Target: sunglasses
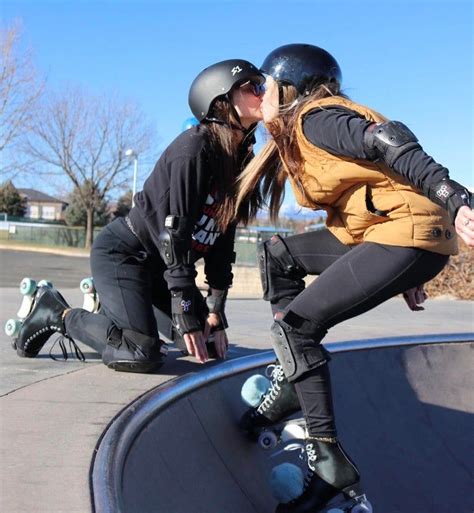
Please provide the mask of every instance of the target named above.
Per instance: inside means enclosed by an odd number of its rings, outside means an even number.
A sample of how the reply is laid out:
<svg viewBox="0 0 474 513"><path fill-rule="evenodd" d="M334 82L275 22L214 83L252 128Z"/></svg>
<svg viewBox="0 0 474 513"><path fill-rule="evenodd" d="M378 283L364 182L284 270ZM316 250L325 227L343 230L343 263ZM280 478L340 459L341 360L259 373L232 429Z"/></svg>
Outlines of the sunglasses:
<svg viewBox="0 0 474 513"><path fill-rule="evenodd" d="M240 89L249 90L254 96L258 97L262 96L265 92L265 85L250 81L247 81L239 86Z"/></svg>

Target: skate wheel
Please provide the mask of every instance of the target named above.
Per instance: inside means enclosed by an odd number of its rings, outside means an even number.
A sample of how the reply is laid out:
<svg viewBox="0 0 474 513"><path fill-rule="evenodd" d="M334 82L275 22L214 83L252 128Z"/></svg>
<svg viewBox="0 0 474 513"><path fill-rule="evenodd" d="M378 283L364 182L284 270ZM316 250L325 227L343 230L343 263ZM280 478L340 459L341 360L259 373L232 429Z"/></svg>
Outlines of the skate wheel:
<svg viewBox="0 0 474 513"><path fill-rule="evenodd" d="M37 287L37 285L36 281L30 278L25 277L21 282L20 285L20 290L21 294L26 295L32 295L35 291Z"/></svg>
<svg viewBox="0 0 474 513"><path fill-rule="evenodd" d="M39 287L44 287L53 288L53 283L47 280L40 280L37 285Z"/></svg>
<svg viewBox="0 0 474 513"><path fill-rule="evenodd" d="M280 437L282 442L285 443L292 440L305 440L306 436L306 431L305 427L296 423L290 423L282 430Z"/></svg>
<svg viewBox="0 0 474 513"><path fill-rule="evenodd" d="M6 335L12 337L16 336L19 332L21 328L22 322L16 319L8 319L5 325L5 331Z"/></svg>
<svg viewBox="0 0 474 513"><path fill-rule="evenodd" d="M80 289L84 294L89 293L93 293L95 290L92 277L87 277L89 278L84 278L80 283Z"/></svg>
<svg viewBox="0 0 474 513"><path fill-rule="evenodd" d="M258 438L258 443L262 448L267 450L273 448L277 445L278 441L278 439L274 432L269 431L265 431L261 433L260 434Z"/></svg>
<svg viewBox="0 0 474 513"><path fill-rule="evenodd" d="M365 500L355 505L350 511L350 513L373 513L373 509L369 501Z"/></svg>

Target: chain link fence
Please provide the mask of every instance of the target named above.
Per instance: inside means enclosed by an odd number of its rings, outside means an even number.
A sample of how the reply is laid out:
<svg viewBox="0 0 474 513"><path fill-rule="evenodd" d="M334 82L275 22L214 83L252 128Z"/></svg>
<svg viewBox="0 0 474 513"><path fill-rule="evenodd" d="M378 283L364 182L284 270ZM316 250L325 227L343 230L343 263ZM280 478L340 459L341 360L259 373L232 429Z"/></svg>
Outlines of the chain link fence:
<svg viewBox="0 0 474 513"><path fill-rule="evenodd" d="M85 248L85 228L60 225L15 222L10 220L6 222L0 222L0 241L7 241L11 243L30 244L37 246L60 248ZM291 230L275 227L252 227L248 228L238 228L235 241L236 264L246 266L257 266L257 244L269 238L277 232L283 237L292 234ZM100 233L101 228L96 228L94 232L94 238Z"/></svg>

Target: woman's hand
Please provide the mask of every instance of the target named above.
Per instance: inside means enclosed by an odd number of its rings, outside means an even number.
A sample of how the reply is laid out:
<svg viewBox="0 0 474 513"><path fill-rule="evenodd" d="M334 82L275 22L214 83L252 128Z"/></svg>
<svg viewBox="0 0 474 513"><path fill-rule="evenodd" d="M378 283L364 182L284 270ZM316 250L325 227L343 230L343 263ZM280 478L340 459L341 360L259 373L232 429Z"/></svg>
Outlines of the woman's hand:
<svg viewBox="0 0 474 513"><path fill-rule="evenodd" d="M418 286L410 289L404 292L403 296L409 308L413 311L421 311L425 309L420 305L426 300L428 296L424 290L423 284Z"/></svg>
<svg viewBox="0 0 474 513"><path fill-rule="evenodd" d="M229 345L227 335L225 329L220 329L216 331L213 331L214 341L216 351L218 358L225 359L227 350ZM205 340L207 340L213 328L219 327L220 323L220 319L218 315L210 313L207 318L204 332L204 336Z"/></svg>
<svg viewBox="0 0 474 513"><path fill-rule="evenodd" d="M455 220L455 228L457 233L466 244L470 247L474 247L474 210L473 210L467 206L462 206L458 211Z"/></svg>
<svg viewBox="0 0 474 513"><path fill-rule="evenodd" d="M199 363L205 363L209 360L207 349L205 342L206 338L202 331L195 331L193 332L184 334L183 336L186 346L187 350L189 354L195 356Z"/></svg>
<svg viewBox="0 0 474 513"><path fill-rule="evenodd" d="M261 109L263 117L264 122L268 123L272 121L279 116L279 92L277 83L271 76L267 76L265 86L265 93L261 105Z"/></svg>

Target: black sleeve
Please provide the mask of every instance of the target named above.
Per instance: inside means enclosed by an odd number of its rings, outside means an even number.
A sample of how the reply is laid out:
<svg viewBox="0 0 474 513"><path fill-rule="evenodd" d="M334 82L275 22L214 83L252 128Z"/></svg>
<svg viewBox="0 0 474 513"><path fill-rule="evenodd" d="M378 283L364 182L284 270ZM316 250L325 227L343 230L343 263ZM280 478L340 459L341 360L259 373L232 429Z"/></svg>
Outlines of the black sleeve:
<svg viewBox="0 0 474 513"><path fill-rule="evenodd" d="M334 155L356 159L373 160L374 156L364 147L364 132L373 123L362 117L356 112L341 106L330 106L323 109L319 108L311 111L306 115L303 121L303 130L306 138L314 145ZM404 177L411 183L420 189L437 183L449 175L448 169L439 164L420 147L406 152L397 159L392 168L396 172Z"/></svg>
<svg viewBox="0 0 474 513"><path fill-rule="evenodd" d="M204 261L205 265L204 270L208 285L212 288L220 290L228 289L232 284L233 279L232 264L235 259L234 246L236 226L235 224L229 227L226 232L217 239L216 243L212 248L211 252L204 257Z"/></svg>
<svg viewBox="0 0 474 513"><path fill-rule="evenodd" d="M202 210L207 194L209 186L209 174L207 160L202 156L193 157L181 156L167 162L167 170L169 174L169 201L168 214L185 219L179 234L180 248L185 255L190 254L193 229L197 221L198 216ZM169 289L181 289L194 286L196 274L194 263L186 263L180 262L165 271L164 276L168 284ZM165 230L163 225L159 230Z"/></svg>

